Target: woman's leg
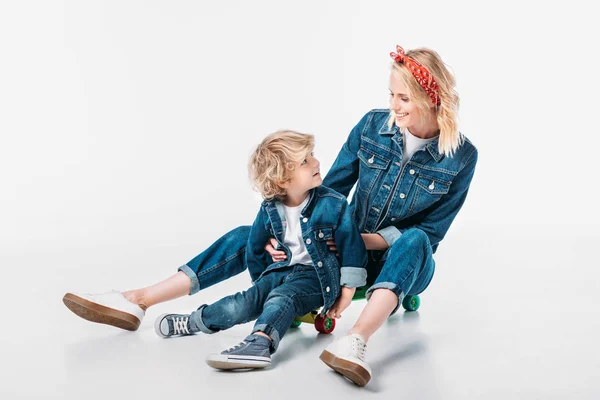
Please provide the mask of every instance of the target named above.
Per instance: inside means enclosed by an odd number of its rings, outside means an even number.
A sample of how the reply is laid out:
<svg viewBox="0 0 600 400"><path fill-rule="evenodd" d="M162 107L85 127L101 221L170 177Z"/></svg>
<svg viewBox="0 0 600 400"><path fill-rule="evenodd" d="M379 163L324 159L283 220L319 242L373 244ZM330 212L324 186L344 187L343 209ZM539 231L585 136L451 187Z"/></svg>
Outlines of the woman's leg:
<svg viewBox="0 0 600 400"><path fill-rule="evenodd" d="M189 277L184 272L180 271L170 277L156 284L143 288L123 292L123 296L132 303L138 305L144 310L154 305L167 301L181 297L190 293L191 281Z"/></svg>
<svg viewBox="0 0 600 400"><path fill-rule="evenodd" d="M245 247L249 236L250 226L240 226L225 234L204 251L179 268L179 272L156 284L143 288L123 292L124 296L131 302L138 305L144 309L154 305L190 294L194 294L201 290L234 276L246 269L244 260L245 254Z"/></svg>
<svg viewBox="0 0 600 400"><path fill-rule="evenodd" d="M139 326L147 308L156 304L190 294L194 294L203 289L234 276L246 269L245 260L245 249L251 226L241 226L225 234L204 251L189 262L179 268L179 272L163 281L144 288L122 292L112 292L100 294L90 294L68 293L63 297L63 301L67 307L77 315L89 321L106 324L129 330L136 330Z"/></svg>
<svg viewBox="0 0 600 400"><path fill-rule="evenodd" d="M330 344L323 352L320 358L330 367L348 378L360 386L366 385L371 377L371 368L365 361L366 355L366 343L369 339L381 326L389 316L397 311L400 306L405 294L417 294L425 290L432 278L435 266L430 243L428 238L424 232L418 229L410 229L401 236L386 253L377 266L369 269L369 274L374 273L378 274L374 283L368 290L366 295L368 302L352 329L343 337Z"/></svg>

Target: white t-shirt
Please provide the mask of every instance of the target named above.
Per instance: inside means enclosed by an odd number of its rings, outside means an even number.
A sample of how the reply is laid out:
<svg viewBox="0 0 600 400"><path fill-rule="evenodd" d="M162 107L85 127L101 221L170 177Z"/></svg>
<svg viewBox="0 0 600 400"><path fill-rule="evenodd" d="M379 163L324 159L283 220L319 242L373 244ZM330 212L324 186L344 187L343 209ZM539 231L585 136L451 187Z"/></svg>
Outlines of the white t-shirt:
<svg viewBox="0 0 600 400"><path fill-rule="evenodd" d="M418 149L426 145L436 139L439 135L431 138L425 139L420 138L415 136L406 128L404 138L404 146L402 162L402 167L407 162Z"/></svg>
<svg viewBox="0 0 600 400"><path fill-rule="evenodd" d="M287 224L285 232L284 243L291 250L292 256L290 261L290 265L299 264L312 265L312 260L306 248L302 235L300 216L302 211L307 204L310 196L308 196L299 206L293 207L289 207L284 204L284 208L286 221Z"/></svg>

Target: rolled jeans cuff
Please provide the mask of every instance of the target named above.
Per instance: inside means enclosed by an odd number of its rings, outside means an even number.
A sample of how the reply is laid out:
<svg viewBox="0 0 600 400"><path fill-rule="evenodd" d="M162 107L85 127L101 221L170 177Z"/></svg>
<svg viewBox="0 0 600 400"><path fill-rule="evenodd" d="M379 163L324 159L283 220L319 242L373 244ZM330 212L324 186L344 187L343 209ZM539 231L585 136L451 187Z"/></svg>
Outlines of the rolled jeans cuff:
<svg viewBox="0 0 600 400"><path fill-rule="evenodd" d="M394 226L389 226L387 227L377 231L376 233L378 234L385 240L389 247L393 247L391 246L399 239L402 234L399 229Z"/></svg>
<svg viewBox="0 0 600 400"><path fill-rule="evenodd" d="M212 334L218 332L207 327L202 319L202 315L203 309L207 307L207 306L208 305L204 304L197 309L197 311L193 312L190 318L190 322L194 324L197 329L198 330L204 333L208 334Z"/></svg>
<svg viewBox="0 0 600 400"><path fill-rule="evenodd" d="M405 296L401 289L397 284L390 282L381 282L373 285L368 289L365 295L366 300L369 301L372 294L374 290L379 289L388 289L395 293L398 297L398 303L394 309L390 314L390 316L396 313L399 308L400 307Z"/></svg>
<svg viewBox="0 0 600 400"><path fill-rule="evenodd" d="M254 326L252 333L253 334L260 331L268 335L271 339L271 343L270 350L271 354L276 352L281 339L279 334L277 330L273 327L267 324L260 324Z"/></svg>
<svg viewBox="0 0 600 400"><path fill-rule="evenodd" d="M198 278L196 274L190 267L186 265L183 265L178 268L178 271L182 271L183 272L187 275L191 282L189 295L192 295L200 291L200 286Z"/></svg>

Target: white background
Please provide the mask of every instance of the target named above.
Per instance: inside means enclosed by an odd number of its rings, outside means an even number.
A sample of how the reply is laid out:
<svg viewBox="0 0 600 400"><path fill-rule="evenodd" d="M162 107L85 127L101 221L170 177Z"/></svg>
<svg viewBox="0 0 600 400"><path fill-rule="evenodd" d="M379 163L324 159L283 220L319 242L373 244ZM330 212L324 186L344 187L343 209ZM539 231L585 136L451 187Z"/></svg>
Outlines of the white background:
<svg viewBox="0 0 600 400"><path fill-rule="evenodd" d="M4 398L65 398L230 396L264 398L268 393L295 397L374 394L420 398L593 398L599 397L600 350L595 338L600 332L597 246L600 215L598 208L598 61L596 15L581 2L504 1L495 4L478 2L390 1L210 1L1 1L0 6L0 296L2 311L0 395ZM247 273L194 296L150 309L139 331L132 334L78 320L60 302L64 292L137 288L167 277L231 227L251 223L261 200L248 183L246 165L249 154L262 137L282 127L315 134L316 152L325 173L354 125L370 109L387 107L389 55L398 43L406 49L423 46L435 49L456 74L461 101L460 128L479 149L479 162L467 201L436 255L436 276L418 313L394 316L368 345L375 378L361 391L326 369L316 358L332 336L317 336L309 325L289 334L274 358L275 368L255 374L218 374L203 364L204 355L241 340L251 325L208 337L163 341L154 336L152 321L163 311L187 311L249 285ZM364 304L356 301L339 322L334 338L348 330Z"/></svg>

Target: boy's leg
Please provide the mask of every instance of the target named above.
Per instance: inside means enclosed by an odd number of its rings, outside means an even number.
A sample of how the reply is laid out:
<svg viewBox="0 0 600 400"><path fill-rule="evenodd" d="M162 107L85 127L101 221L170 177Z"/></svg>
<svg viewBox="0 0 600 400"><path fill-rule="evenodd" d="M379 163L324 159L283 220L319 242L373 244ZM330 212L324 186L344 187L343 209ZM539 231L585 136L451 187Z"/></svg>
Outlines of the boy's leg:
<svg viewBox="0 0 600 400"><path fill-rule="evenodd" d="M232 326L245 323L256 319L262 311L265 302L269 294L275 288L281 284L285 278L290 272L291 268L286 268L268 273L254 283L254 285L245 291L241 292L225 297L210 305L202 305L190 315L190 330L196 332L201 331L205 333L213 333L231 328Z"/></svg>
<svg viewBox="0 0 600 400"><path fill-rule="evenodd" d="M313 266L301 265L295 265L292 273L288 275L282 284L278 287L272 290L269 294L264 304L263 309L254 326L252 333L262 332L267 335L271 340L271 353L275 353L281 340L291 325L295 317L303 315L323 305L323 297L320 282L317 274Z"/></svg>
<svg viewBox="0 0 600 400"><path fill-rule="evenodd" d="M244 261L246 243L249 235L250 226L241 226L225 234L208 248L189 262L179 268L179 272L163 281L151 286L122 293L114 291L101 294L90 294L68 293L63 297L63 301L67 307L77 315L90 321L114 326L129 330L136 330L139 326L147 308L153 305L189 294L194 294L200 290L238 274L246 268Z"/></svg>
<svg viewBox="0 0 600 400"><path fill-rule="evenodd" d="M312 310L323 305L323 299L319 281L314 267L298 265L293 268L292 273L288 274L283 283L270 292L264 305L263 311L256 323L252 334L248 336L239 344L218 354L210 354L206 360L209 366L219 369L234 369L263 368L270 365L271 361L270 355L276 351L280 341L296 315L303 315ZM269 335L264 337L261 333Z"/></svg>

